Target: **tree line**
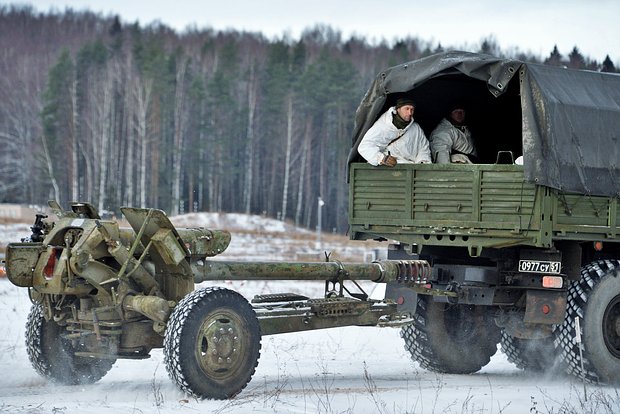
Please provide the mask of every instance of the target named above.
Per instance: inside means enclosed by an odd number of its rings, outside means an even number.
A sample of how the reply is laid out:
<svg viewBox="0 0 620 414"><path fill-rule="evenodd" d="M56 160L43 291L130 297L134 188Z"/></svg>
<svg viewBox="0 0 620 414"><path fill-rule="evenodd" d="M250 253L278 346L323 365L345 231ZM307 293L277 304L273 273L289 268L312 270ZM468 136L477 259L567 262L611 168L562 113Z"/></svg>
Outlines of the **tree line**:
<svg viewBox="0 0 620 414"><path fill-rule="evenodd" d="M160 208L172 215L192 211L219 211L261 214L294 221L299 226L316 227L319 196L326 204L322 227L346 232L348 203L346 165L355 110L367 88L381 69L441 51L445 48L413 37L371 46L362 36L343 39L339 32L328 26L309 27L297 40L286 36L270 40L258 33L196 29L178 33L161 24L142 26L87 12L37 13L27 6L0 6L0 202L40 204L51 198L65 205L70 201L90 201L101 211L117 212L122 205ZM565 59L555 47L546 60L517 51L505 53L492 38L483 40L478 51L533 62L604 71L617 71L608 55L601 64L582 55L576 46Z"/></svg>

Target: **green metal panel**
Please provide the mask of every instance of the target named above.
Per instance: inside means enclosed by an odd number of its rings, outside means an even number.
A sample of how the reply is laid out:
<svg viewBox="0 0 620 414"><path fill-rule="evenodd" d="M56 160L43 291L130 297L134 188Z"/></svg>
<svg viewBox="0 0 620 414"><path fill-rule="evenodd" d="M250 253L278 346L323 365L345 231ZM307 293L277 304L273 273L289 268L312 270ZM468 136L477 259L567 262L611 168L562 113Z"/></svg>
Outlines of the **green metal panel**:
<svg viewBox="0 0 620 414"><path fill-rule="evenodd" d="M564 225L569 227L574 226L585 226L583 225L606 227L608 226L608 215L610 203L610 199L603 197L592 197L583 195L569 194L562 194L554 193L555 197L557 197L558 209L556 224L560 226Z"/></svg>
<svg viewBox="0 0 620 414"><path fill-rule="evenodd" d="M608 225L610 229L608 233L608 237L614 239L617 235L617 227L618 219L617 221L618 207L617 209L618 199L614 198L610 200L609 211L608 218L609 216L609 221Z"/></svg>
<svg viewBox="0 0 620 414"><path fill-rule="evenodd" d="M442 171L440 175L434 170L417 170L413 173L415 178L412 184L413 194L412 201L414 216L414 220L419 221L435 220L455 222L476 221L472 213L474 204L472 197L474 184L472 175L450 170Z"/></svg>
<svg viewBox="0 0 620 414"><path fill-rule="evenodd" d="M549 188L524 182L523 167L515 165L473 165L449 164L399 165L395 167L373 167L367 164L352 164L350 174L350 238L357 239L384 237L409 244L428 245L456 245L472 247L501 247L519 244L543 247L551 246L553 239L589 240L604 238L613 242L616 238L618 218L617 199L594 197L576 194L563 194Z"/></svg>
<svg viewBox="0 0 620 414"><path fill-rule="evenodd" d="M554 228L554 238L588 241L595 240L620 241L617 236L618 230L618 211L616 198L594 197L586 195L568 194L553 191L552 196L555 206L553 230Z"/></svg>
<svg viewBox="0 0 620 414"><path fill-rule="evenodd" d="M411 179L410 172L397 169L353 169L351 174L355 176L351 181L353 186L352 191L356 196L351 198L351 219L358 224L373 223L379 222L397 225L411 220L411 205L409 201L411 197L410 183Z"/></svg>
<svg viewBox="0 0 620 414"><path fill-rule="evenodd" d="M537 227L538 221L533 219L536 189L534 185L528 184L523 181L523 175L521 171L507 171L499 172L482 170L482 176L479 188L481 217L481 222L510 223L513 228L521 229L533 226Z"/></svg>

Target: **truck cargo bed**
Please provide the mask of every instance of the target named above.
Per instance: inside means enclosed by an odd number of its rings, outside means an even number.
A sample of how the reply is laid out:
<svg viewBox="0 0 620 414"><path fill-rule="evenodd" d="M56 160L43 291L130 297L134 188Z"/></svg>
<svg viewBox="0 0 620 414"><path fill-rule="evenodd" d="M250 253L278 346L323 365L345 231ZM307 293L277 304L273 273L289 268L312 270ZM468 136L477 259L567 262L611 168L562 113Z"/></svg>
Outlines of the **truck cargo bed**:
<svg viewBox="0 0 620 414"><path fill-rule="evenodd" d="M550 247L553 240L599 240L616 241L618 215L617 199L576 194L566 194L550 188L524 182L523 166L484 164L412 164L390 167L373 167L364 163L352 163L349 177L349 207L350 238L355 239L384 238L412 245L444 245L467 246L473 255L483 247L503 247L520 244L541 247Z"/></svg>

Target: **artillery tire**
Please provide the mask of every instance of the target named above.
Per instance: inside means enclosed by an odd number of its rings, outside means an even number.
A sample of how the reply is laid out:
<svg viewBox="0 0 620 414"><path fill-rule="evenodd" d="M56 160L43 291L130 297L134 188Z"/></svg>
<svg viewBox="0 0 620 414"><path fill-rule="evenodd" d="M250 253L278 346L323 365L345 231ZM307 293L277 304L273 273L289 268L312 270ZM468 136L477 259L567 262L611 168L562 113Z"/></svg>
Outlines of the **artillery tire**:
<svg viewBox="0 0 620 414"><path fill-rule="evenodd" d="M502 329L501 336L501 347L508 360L519 368L525 370L536 372L555 372L558 366L557 355L557 351L554 342L554 336L537 339L524 339L511 336Z"/></svg>
<svg viewBox="0 0 620 414"><path fill-rule="evenodd" d="M410 354L413 360L418 362L422 368L435 372L457 374L466 374L478 371L490 361L490 357L497 353L497 345L500 339L500 330L495 324L492 316L488 311L488 307L468 305L453 305L445 303L434 302L431 297L419 295L416 314L412 323L403 327L401 331L401 336L405 342L405 348Z"/></svg>
<svg viewBox="0 0 620 414"><path fill-rule="evenodd" d="M173 381L185 392L198 398L219 399L231 398L243 390L253 375L260 355L261 341L260 325L253 309L244 297L231 290L214 287L208 287L191 292L177 305L172 313L167 325L164 342L164 360L167 372Z"/></svg>
<svg viewBox="0 0 620 414"><path fill-rule="evenodd" d="M567 310L564 322L560 325L557 343L561 350L561 356L568 366L568 372L591 382L599 383L620 384L620 261L614 260L603 260L590 263L581 269L581 280L572 282L568 290ZM575 340L576 333L575 320L579 316L582 335L583 359L583 371L579 349L579 345Z"/></svg>
<svg viewBox="0 0 620 414"><path fill-rule="evenodd" d="M100 380L113 366L115 359L103 359L80 357L74 355L75 350L71 342L61 337L64 329L52 320L48 321L44 318L43 306L39 304L34 304L28 316L26 327L26 344L28 357L35 370L44 377L54 382L67 385L90 384Z"/></svg>

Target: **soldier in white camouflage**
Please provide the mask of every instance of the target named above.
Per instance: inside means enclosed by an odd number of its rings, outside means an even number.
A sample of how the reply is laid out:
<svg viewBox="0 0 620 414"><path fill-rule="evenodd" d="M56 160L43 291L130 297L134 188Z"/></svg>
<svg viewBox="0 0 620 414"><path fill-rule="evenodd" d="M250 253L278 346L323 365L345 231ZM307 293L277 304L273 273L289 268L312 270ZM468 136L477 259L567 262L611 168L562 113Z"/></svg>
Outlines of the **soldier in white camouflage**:
<svg viewBox="0 0 620 414"><path fill-rule="evenodd" d="M463 103L456 103L451 106L446 118L442 119L430 135L430 142L432 157L434 162L439 164L456 163L465 163L469 164L477 162L477 154L471 134L465 122L466 112Z"/></svg>

